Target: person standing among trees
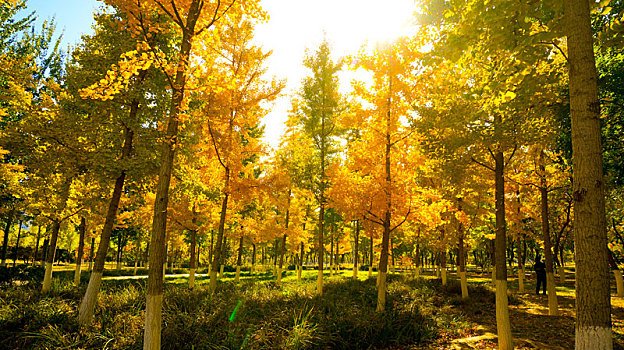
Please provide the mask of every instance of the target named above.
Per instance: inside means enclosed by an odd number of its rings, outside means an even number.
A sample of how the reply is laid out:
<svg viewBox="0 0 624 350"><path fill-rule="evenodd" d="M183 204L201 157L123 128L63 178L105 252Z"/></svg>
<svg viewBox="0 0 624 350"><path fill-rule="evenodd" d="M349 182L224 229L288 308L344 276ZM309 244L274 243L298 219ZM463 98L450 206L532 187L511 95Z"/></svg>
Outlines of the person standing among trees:
<svg viewBox="0 0 624 350"><path fill-rule="evenodd" d="M539 294L540 286L543 286L543 294L546 295L546 267L544 261L543 263L538 255L534 266L534 271L535 269L537 279L536 284L536 294L540 295Z"/></svg>

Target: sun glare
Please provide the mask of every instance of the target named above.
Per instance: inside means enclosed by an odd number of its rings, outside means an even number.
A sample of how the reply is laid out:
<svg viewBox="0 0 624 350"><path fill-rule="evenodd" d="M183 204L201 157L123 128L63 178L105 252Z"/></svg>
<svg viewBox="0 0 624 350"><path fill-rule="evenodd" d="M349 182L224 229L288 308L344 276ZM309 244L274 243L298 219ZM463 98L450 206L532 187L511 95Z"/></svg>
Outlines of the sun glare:
<svg viewBox="0 0 624 350"><path fill-rule="evenodd" d="M378 0L262 0L262 5L270 17L268 22L256 27L256 43L274 52L268 61L268 73L287 80L287 88L284 95L271 108L271 112L264 120L266 125L265 138L273 147L277 146L279 137L283 131L283 124L286 119L292 94L299 88L301 81L307 72L302 63L307 50L314 51L324 39L330 43L334 59L356 54L362 47L371 48L404 35L412 35L415 27L413 20L417 8L414 0L388 0L382 2ZM358 76L352 72L344 72L341 76L341 92L347 92L350 80Z"/></svg>

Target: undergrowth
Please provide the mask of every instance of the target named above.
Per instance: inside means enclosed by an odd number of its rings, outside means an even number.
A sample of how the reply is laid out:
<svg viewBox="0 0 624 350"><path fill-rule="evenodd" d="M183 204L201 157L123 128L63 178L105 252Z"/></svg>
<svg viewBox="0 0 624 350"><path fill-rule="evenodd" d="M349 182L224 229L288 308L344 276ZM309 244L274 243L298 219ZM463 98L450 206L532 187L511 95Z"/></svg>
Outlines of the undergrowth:
<svg viewBox="0 0 624 350"><path fill-rule="evenodd" d="M493 292L481 287L471 288L471 302L458 299L459 285L452 281L443 288L439 281L422 279L405 281L397 276L389 276L386 311L382 313L375 312L377 295L374 279L364 281L338 278L327 278L322 296L317 296L314 279L307 279L300 283L290 282L278 287L273 281L258 282L248 281L241 284L221 283L215 295L209 296L202 285L190 291L185 284L166 284L163 313L162 349L326 349L414 348L431 344L443 333L458 337L471 326L463 315L494 301ZM94 324L86 328L80 328L76 321L80 300L86 287L85 282L79 287L72 286L69 276L54 279L53 292L42 296L36 283L0 288L0 349L141 349L145 300L145 280L108 280L103 283Z"/></svg>

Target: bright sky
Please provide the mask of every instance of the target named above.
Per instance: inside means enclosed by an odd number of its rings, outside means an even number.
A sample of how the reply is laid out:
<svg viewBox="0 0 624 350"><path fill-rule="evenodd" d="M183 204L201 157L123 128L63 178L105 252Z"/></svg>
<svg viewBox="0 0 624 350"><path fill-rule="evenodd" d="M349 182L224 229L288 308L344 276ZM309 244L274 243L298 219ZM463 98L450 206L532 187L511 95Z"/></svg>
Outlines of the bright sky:
<svg viewBox="0 0 624 350"><path fill-rule="evenodd" d="M335 59L351 54L355 54L366 41L371 45L409 33L408 24L412 19L416 9L415 0L261 0L262 6L270 15L269 22L257 26L256 41L269 50L273 50L273 54L268 62L269 74L287 80L287 87L284 95L273 106L271 113L265 118L266 130L265 139L273 147L277 147L290 106L290 97L299 89L301 81L307 73L302 64L306 49L315 50L325 37L330 42ZM64 31L63 46L74 45L80 41L81 35L92 33L93 13L102 3L96 0L28 0L28 10L35 10L41 19L56 18L57 30ZM356 76L352 73L345 73L340 76L343 90L349 86L349 81Z"/></svg>

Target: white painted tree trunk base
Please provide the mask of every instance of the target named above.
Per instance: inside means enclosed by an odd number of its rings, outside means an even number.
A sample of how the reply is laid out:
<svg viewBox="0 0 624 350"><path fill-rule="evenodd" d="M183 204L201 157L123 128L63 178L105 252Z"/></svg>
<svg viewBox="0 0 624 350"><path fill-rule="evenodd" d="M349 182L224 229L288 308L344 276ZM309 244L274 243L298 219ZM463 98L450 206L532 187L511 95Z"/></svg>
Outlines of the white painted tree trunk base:
<svg viewBox="0 0 624 350"><path fill-rule="evenodd" d="M498 350L509 350L513 349L513 345L508 305L507 286L507 280L496 280L496 320L497 324L498 346Z"/></svg>
<svg viewBox="0 0 624 350"><path fill-rule="evenodd" d="M45 265L45 270L43 283L42 288L42 293L47 293L51 290L52 278L52 269L53 265L50 263L46 262Z"/></svg>
<svg viewBox="0 0 624 350"><path fill-rule="evenodd" d="M467 284L466 272L459 272L461 289L462 295L462 299L467 299L469 296Z"/></svg>
<svg viewBox="0 0 624 350"><path fill-rule="evenodd" d="M558 316L559 314L558 303L556 289L556 285L555 278L553 273L547 273L547 282L546 280L547 287L548 301L549 311L549 315L554 316Z"/></svg>
<svg viewBox="0 0 624 350"><path fill-rule="evenodd" d="M224 275L224 265L220 265L219 275L219 279L222 279Z"/></svg>
<svg viewBox="0 0 624 350"><path fill-rule="evenodd" d="M235 281L235 283L238 283L240 278L240 274L241 268L239 264L236 268Z"/></svg>
<svg viewBox="0 0 624 350"><path fill-rule="evenodd" d="M613 348L612 332L611 328L605 327L593 327L589 326L585 327L581 327L577 326L575 332L575 350L612 350Z"/></svg>
<svg viewBox="0 0 624 350"><path fill-rule="evenodd" d="M161 348L162 310L162 302L163 296L162 294L150 295L148 293L146 300L146 309L145 326L143 350L160 350Z"/></svg>
<svg viewBox="0 0 624 350"><path fill-rule="evenodd" d="M420 267L416 267L415 270L415 278L421 277L420 276Z"/></svg>
<svg viewBox="0 0 624 350"><path fill-rule="evenodd" d="M445 286L447 285L447 272L446 268L442 268L444 269L441 269L441 273L442 285Z"/></svg>
<svg viewBox="0 0 624 350"><path fill-rule="evenodd" d="M281 285L282 275L282 268L278 268L277 271L277 285Z"/></svg>
<svg viewBox="0 0 624 350"><path fill-rule="evenodd" d="M86 291L81 303L79 311L78 321L80 325L84 326L92 323L98 296L101 285L102 277L102 273L92 272L90 278L88 286Z"/></svg>
<svg viewBox="0 0 624 350"><path fill-rule="evenodd" d="M301 281L302 271L302 267L299 267L297 273L297 280L298 282Z"/></svg>
<svg viewBox="0 0 624 350"><path fill-rule="evenodd" d="M76 264L75 272L74 277L74 283L77 287L78 286L80 285L81 275L81 264Z"/></svg>
<svg viewBox="0 0 624 350"><path fill-rule="evenodd" d="M386 273L382 272L378 272L378 294L376 311L379 312L384 312L385 310L386 296L387 287L386 280Z"/></svg>

